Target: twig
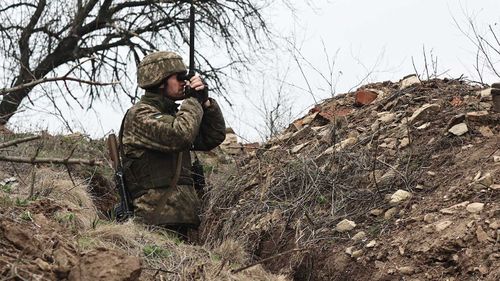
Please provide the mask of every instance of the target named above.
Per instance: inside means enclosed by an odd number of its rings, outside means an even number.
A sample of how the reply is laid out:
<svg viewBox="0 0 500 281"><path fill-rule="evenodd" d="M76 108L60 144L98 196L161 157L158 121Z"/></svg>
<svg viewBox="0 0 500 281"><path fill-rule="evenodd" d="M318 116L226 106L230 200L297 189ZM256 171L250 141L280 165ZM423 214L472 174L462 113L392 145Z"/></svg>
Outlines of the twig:
<svg viewBox="0 0 500 281"><path fill-rule="evenodd" d="M235 274L252 267L257 265L268 261L281 256L295 252L307 251L309 249L304 248L301 248L297 249L292 249L275 255L261 260L250 264L246 266L238 268L239 269L233 270L232 269L231 273Z"/></svg>
<svg viewBox="0 0 500 281"><path fill-rule="evenodd" d="M179 273L174 271L165 270L160 268L156 269L152 268L144 268L144 270L147 270L156 271L155 276L160 272L166 273L179 275Z"/></svg>
<svg viewBox="0 0 500 281"><path fill-rule="evenodd" d="M0 155L0 161L22 163L41 164L39 163L58 164L70 165L73 164L78 164L94 166L103 164L103 162L95 159L84 159L74 158L70 159L52 158L38 158L34 157L30 158L26 157L8 156L4 156Z"/></svg>
<svg viewBox="0 0 500 281"><path fill-rule="evenodd" d="M31 82L23 84L10 88L6 88L0 89L0 96L3 95L13 92L19 91L19 90L36 86L36 85L49 82L60 81L73 81L81 83L86 84L97 86L104 86L120 84L121 82L117 81L109 82L101 82L86 80L81 79L73 77L66 77L62 76L64 77L53 77L49 78L45 77L41 79L35 80Z"/></svg>
<svg viewBox="0 0 500 281"><path fill-rule="evenodd" d="M34 192L35 183L36 177L36 173L37 165L33 165L32 171L32 175L30 187L30 190L28 198L29 199L33 198Z"/></svg>
<svg viewBox="0 0 500 281"><path fill-rule="evenodd" d="M22 143L34 140L41 138L41 136L32 136L24 138L23 138L10 141L2 143L0 143L0 148L4 148L16 145Z"/></svg>

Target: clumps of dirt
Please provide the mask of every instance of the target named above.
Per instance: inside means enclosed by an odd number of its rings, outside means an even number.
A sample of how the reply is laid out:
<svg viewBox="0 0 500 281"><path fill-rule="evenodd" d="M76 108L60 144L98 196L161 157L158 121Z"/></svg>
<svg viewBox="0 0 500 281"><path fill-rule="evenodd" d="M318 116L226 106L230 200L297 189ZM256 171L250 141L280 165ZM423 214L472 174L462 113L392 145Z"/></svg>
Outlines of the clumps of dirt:
<svg viewBox="0 0 500 281"><path fill-rule="evenodd" d="M248 156L243 156L214 176L205 201L203 232L207 245L216 246L228 239L237 241L270 271L292 277L296 280L438 280L465 280L476 278L498 281L500 265L498 251L500 208L499 204L500 162L500 113L492 111L491 91L459 79L437 79L421 81L414 77L409 77L397 83L386 82L367 85L359 89L376 94L376 99L362 104L359 91L332 98L315 107L304 117L293 122L288 129Z"/></svg>
<svg viewBox="0 0 500 281"><path fill-rule="evenodd" d="M132 220L120 223L106 219L96 205L99 201L90 181L83 167L70 167L70 172L64 167L48 164L40 164L35 167L28 164L16 164L0 162L0 254L0 279L15 280L198 280L289 280L283 276L271 274L258 265L240 272L233 272L251 260L238 243L229 241L215 249L187 244L165 229L148 227ZM9 155L14 155L15 150L26 153L30 148L20 146L9 151Z"/></svg>

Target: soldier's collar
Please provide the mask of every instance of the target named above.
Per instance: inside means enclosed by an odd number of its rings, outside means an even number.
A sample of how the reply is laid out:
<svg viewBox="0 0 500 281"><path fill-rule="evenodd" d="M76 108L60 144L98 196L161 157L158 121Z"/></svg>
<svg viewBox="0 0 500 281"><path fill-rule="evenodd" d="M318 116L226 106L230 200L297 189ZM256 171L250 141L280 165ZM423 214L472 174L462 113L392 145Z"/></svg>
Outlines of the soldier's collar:
<svg viewBox="0 0 500 281"><path fill-rule="evenodd" d="M141 102L151 105L159 109L160 111L165 112L176 112L179 105L177 104L172 100L162 95L156 93L150 92L146 92L141 98Z"/></svg>

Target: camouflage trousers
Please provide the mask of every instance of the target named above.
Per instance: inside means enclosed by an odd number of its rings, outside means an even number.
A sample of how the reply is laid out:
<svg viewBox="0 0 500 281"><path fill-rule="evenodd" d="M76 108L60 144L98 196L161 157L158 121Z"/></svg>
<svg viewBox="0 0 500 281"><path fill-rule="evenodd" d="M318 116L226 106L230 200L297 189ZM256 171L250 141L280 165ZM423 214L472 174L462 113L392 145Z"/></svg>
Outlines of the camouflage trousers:
<svg viewBox="0 0 500 281"><path fill-rule="evenodd" d="M190 185L179 185L174 188L167 187L161 188L149 189L148 192L133 200L135 212L135 217L140 221L146 224L164 226L168 228L174 228L178 226L188 226L192 228L196 228L200 225L199 211L200 213L201 202L195 190L194 186ZM163 206L157 207L164 196L166 196L166 202Z"/></svg>

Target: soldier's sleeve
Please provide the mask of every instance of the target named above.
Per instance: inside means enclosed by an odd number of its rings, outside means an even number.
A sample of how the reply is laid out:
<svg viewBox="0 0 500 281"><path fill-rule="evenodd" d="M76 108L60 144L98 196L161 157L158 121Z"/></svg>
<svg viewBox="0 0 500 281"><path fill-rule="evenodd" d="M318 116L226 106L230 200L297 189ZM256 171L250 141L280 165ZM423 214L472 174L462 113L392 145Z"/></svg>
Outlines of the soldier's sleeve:
<svg viewBox="0 0 500 281"><path fill-rule="evenodd" d="M203 117L200 126L199 133L194 142L194 150L199 150L206 151L210 150L214 148L223 142L225 138L225 123L222 112L218 104L214 99L210 98L211 106L205 109Z"/></svg>
<svg viewBox="0 0 500 281"><path fill-rule="evenodd" d="M203 115L203 109L197 100L193 98L189 98L184 101L179 110L175 116L161 113L154 107L147 105L138 106L134 111L130 112L125 121L124 128L123 143L134 147L150 149L166 152L173 152L186 150L192 147L194 141L199 130Z"/></svg>

